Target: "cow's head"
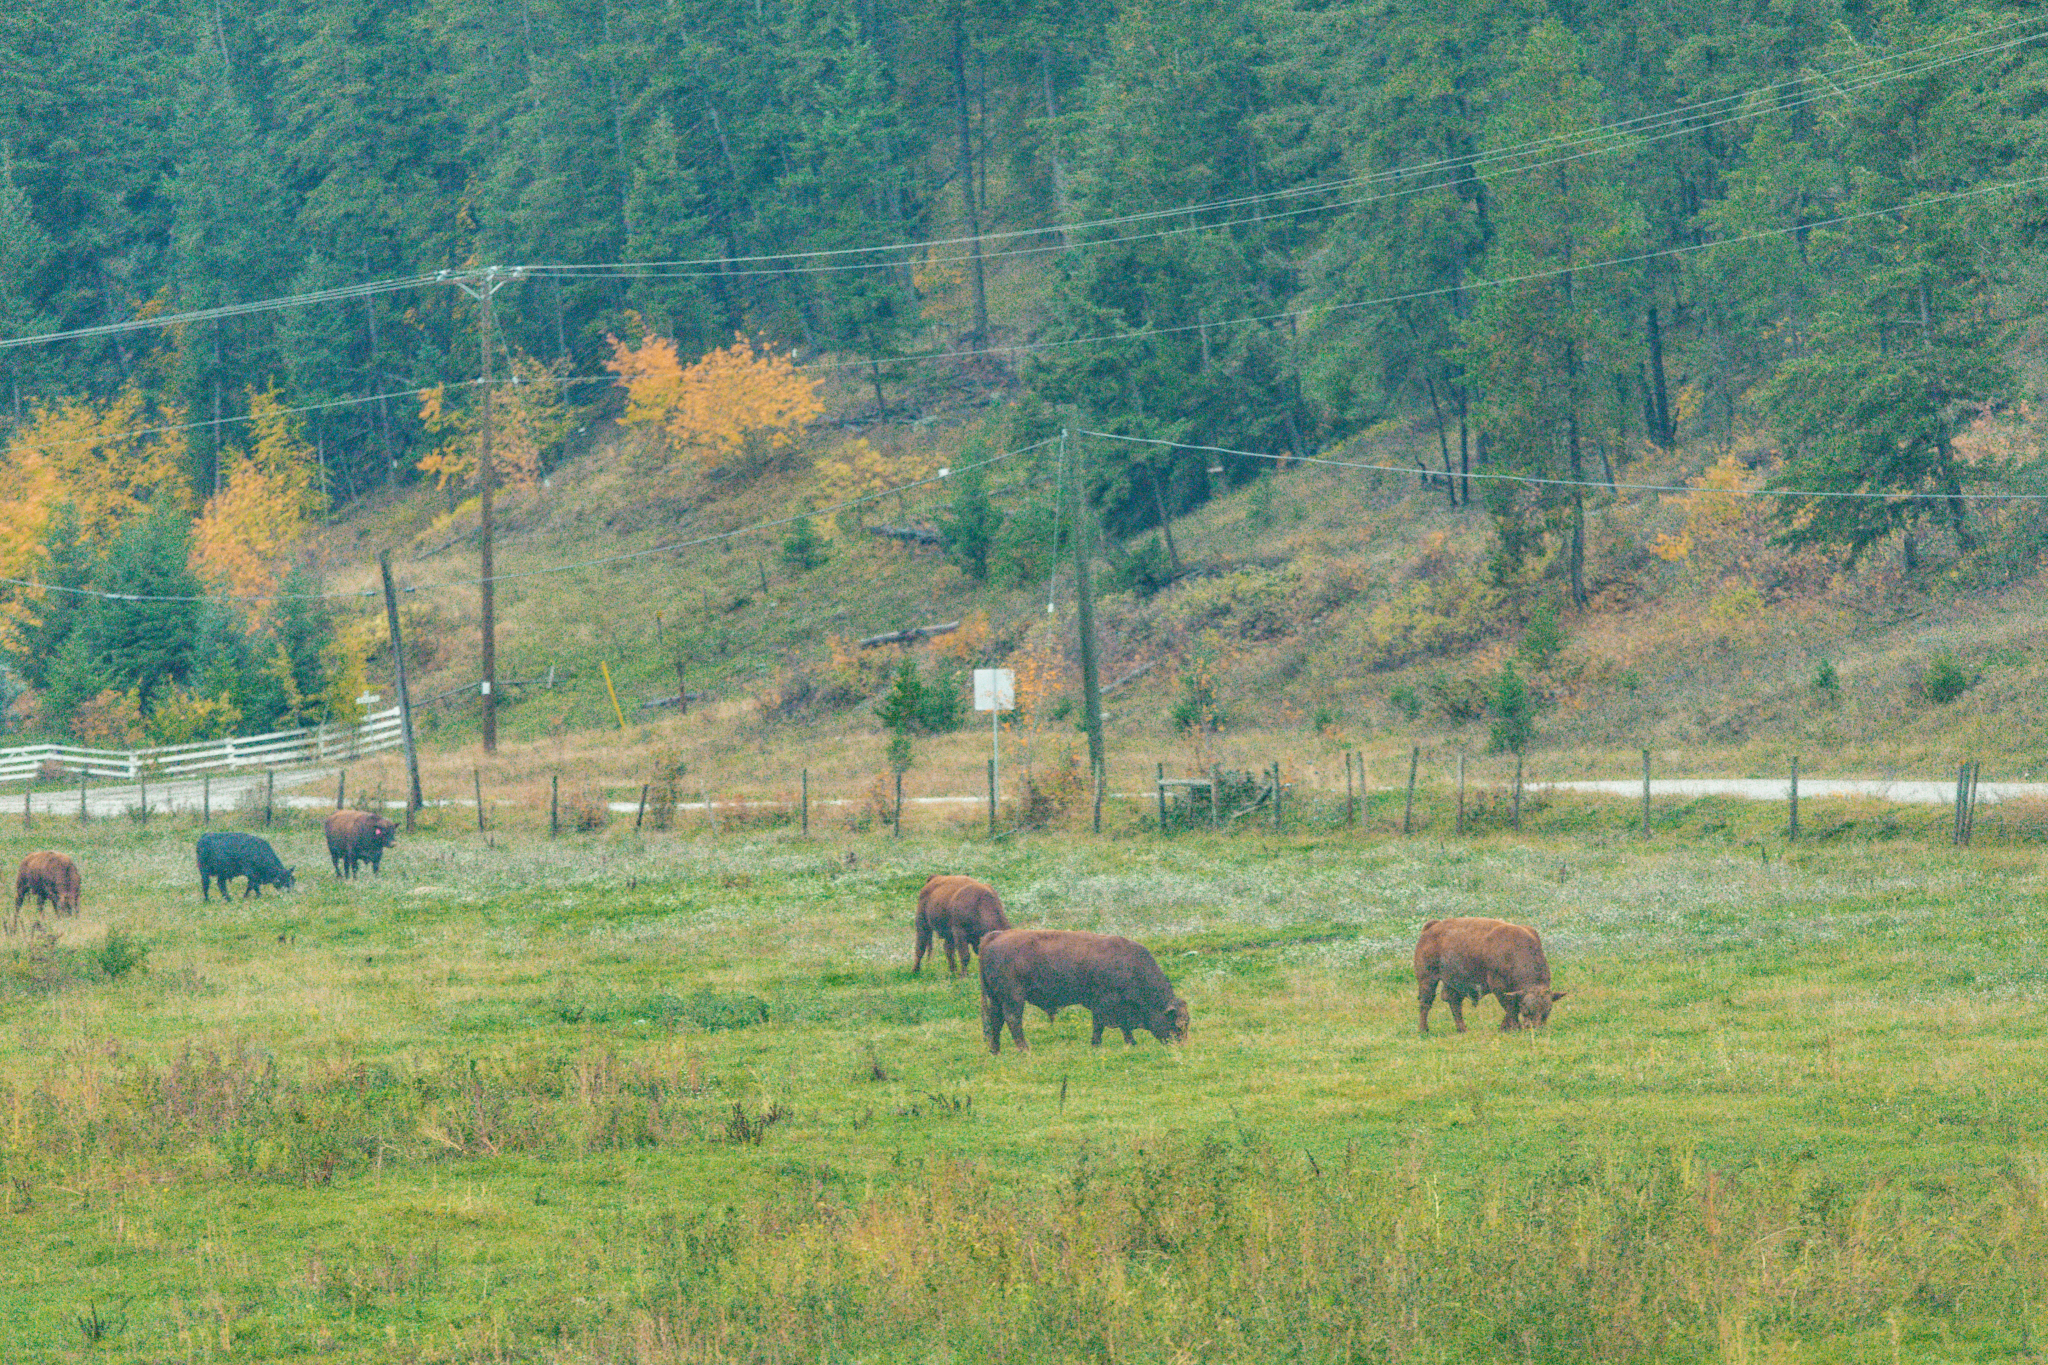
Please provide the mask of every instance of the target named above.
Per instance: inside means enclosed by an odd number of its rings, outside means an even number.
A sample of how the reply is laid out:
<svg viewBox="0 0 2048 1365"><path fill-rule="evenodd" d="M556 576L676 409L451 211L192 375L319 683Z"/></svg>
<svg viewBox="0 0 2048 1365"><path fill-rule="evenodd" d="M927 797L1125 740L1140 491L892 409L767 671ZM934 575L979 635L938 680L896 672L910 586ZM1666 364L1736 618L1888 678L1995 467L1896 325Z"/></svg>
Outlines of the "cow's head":
<svg viewBox="0 0 2048 1365"><path fill-rule="evenodd" d="M1158 1011L1145 1027L1159 1040L1170 1043L1185 1042L1191 1023L1191 1012L1184 999L1176 995L1165 1009Z"/></svg>
<svg viewBox="0 0 2048 1365"><path fill-rule="evenodd" d="M393 821L381 816L371 816L370 831L374 839L384 846L389 847L395 843L397 827Z"/></svg>
<svg viewBox="0 0 2048 1365"><path fill-rule="evenodd" d="M1547 986L1529 988L1519 993L1519 1026L1525 1028L1541 1027L1546 1023L1553 1003L1568 993L1551 991Z"/></svg>
<svg viewBox="0 0 2048 1365"><path fill-rule="evenodd" d="M282 869L281 876L270 878L270 884L282 889L292 889L295 885L295 867Z"/></svg>

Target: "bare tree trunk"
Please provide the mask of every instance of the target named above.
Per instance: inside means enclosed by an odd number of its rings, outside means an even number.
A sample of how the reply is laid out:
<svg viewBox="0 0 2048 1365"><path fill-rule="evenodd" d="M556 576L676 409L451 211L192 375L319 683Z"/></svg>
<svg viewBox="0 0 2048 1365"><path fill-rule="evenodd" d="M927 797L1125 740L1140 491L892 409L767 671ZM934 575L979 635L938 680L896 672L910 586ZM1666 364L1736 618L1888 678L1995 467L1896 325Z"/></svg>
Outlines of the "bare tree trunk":
<svg viewBox="0 0 2048 1365"><path fill-rule="evenodd" d="M1675 432L1671 422L1662 336L1657 306L1650 304L1646 314L1649 357L1649 381L1654 423L1652 435L1657 444L1668 451L1675 445Z"/></svg>
<svg viewBox="0 0 2048 1365"><path fill-rule="evenodd" d="M952 17L952 64L958 145L958 174L970 243L971 276L973 296L973 327L971 338L976 346L985 344L988 334L988 320L979 208L977 202L972 133L970 122L965 60L964 16L956 9Z"/></svg>
<svg viewBox="0 0 2048 1365"><path fill-rule="evenodd" d="M1444 469L1445 483L1451 508L1456 508L1458 504L1458 483L1455 477L1449 446L1445 415L1432 377L1425 374L1425 383L1432 406Z"/></svg>

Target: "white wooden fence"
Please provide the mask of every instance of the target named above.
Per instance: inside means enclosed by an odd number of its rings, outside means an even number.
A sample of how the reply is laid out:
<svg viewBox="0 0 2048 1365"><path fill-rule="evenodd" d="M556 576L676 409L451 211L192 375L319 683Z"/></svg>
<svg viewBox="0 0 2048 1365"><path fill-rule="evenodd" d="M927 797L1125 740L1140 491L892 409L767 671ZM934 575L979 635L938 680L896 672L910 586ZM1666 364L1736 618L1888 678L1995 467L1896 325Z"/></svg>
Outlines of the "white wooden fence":
<svg viewBox="0 0 2048 1365"><path fill-rule="evenodd" d="M347 760L399 747L403 743L400 710L394 706L352 725L330 724L198 743L125 751L98 750L59 745L41 745L0 750L0 782L24 781L61 773L64 777L135 781L142 778L183 776L223 770L263 769L298 764Z"/></svg>

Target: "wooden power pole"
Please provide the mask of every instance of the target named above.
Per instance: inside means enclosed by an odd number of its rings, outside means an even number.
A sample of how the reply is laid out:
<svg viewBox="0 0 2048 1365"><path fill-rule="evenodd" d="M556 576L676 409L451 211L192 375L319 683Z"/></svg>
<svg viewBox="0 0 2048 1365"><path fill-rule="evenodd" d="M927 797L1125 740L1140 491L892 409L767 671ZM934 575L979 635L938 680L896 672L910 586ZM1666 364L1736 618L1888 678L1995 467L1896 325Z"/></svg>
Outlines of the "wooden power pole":
<svg viewBox="0 0 2048 1365"><path fill-rule="evenodd" d="M487 267L478 275L454 281L480 306L481 394L479 461L478 465L481 610L481 661L482 743L485 753L494 753L497 747L496 726L497 703L495 643L493 498L495 482L493 454L494 318L492 299L496 291L518 277L518 271L501 273L497 267Z"/></svg>
<svg viewBox="0 0 2048 1365"><path fill-rule="evenodd" d="M1089 557L1092 551L1092 522L1082 481L1082 462L1077 458L1068 472L1080 652L1083 688L1084 724L1088 737L1092 776L1101 774L1105 761ZM1067 432L1062 431L1062 458L1066 457Z"/></svg>

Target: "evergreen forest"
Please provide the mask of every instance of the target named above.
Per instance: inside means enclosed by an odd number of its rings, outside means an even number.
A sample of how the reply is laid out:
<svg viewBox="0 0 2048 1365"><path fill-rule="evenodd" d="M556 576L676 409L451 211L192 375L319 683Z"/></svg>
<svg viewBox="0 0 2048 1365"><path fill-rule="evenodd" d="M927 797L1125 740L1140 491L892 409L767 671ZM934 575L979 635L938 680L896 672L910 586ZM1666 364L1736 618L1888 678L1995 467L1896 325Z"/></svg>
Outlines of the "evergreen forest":
<svg viewBox="0 0 2048 1365"><path fill-rule="evenodd" d="M1493 523L1505 572L1547 540L1565 548L1565 592L1583 608L1586 500L1645 448L1729 448L1738 430L1772 433L1770 479L1823 496L1783 502L1781 538L1839 555L1968 556L2000 532L1974 495L2042 489L2038 464L1963 434L2024 407L2048 274L2048 17L2031 6L1927 0L1068 0L524 0L516 6L457 0L84 0L0 12L0 422L7 430L0 544L13 687L33 686L55 719L95 705L110 736L172 706L157 738L218 729L229 706L246 727L344 711L355 682L314 609L195 607L190 621L20 585L232 585L252 601L283 583L291 539L323 516L398 484L461 481L483 370L553 397L499 417L528 477L545 476L577 424L630 415L618 373L658 342L673 368L732 352L838 376L843 410L904 419L958 393L1012 404L1018 445L1070 421L1132 439L1092 467L1086 494L1112 538L1143 536L1270 465L1194 447L1308 457L1396 421L1424 423L1431 487Z"/></svg>

